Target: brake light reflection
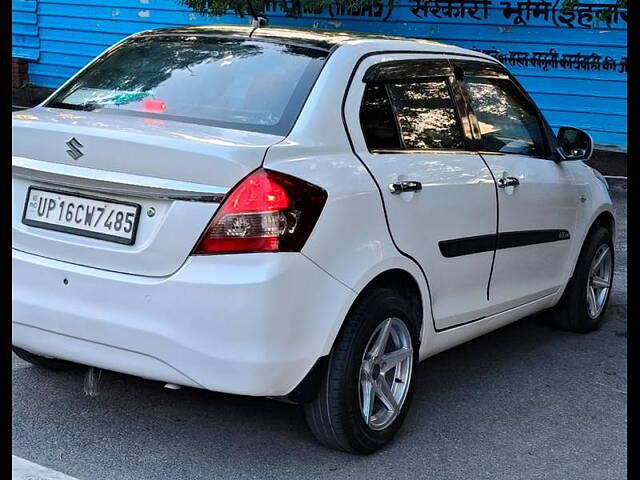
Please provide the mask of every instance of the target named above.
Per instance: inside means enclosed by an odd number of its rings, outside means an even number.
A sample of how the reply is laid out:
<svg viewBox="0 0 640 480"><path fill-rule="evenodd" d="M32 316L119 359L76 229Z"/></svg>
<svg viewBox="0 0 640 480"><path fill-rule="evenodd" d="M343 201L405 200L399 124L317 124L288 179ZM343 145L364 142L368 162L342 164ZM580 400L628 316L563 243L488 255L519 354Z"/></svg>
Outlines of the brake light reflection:
<svg viewBox="0 0 640 480"><path fill-rule="evenodd" d="M144 111L152 113L163 113L166 108L166 102L162 100L148 99L143 99L143 107Z"/></svg>

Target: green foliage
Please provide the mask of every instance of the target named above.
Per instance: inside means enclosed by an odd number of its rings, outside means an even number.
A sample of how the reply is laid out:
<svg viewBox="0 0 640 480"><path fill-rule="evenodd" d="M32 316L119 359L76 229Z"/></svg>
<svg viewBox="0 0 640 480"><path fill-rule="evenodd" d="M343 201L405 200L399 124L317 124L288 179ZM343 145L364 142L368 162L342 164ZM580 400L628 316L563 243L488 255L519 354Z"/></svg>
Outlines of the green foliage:
<svg viewBox="0 0 640 480"><path fill-rule="evenodd" d="M614 12L614 8L606 8L599 11L596 17L596 20L592 26L593 28L597 28L597 23L602 22L610 27L611 25ZM560 6L563 11L570 11L576 8L580 4L580 0L563 0ZM612 6L616 5L620 9L627 9L628 4L628 0L616 0L615 4L611 4Z"/></svg>
<svg viewBox="0 0 640 480"><path fill-rule="evenodd" d="M577 6L578 2L578 0L564 0L561 5L561 9L564 10L571 10Z"/></svg>
<svg viewBox="0 0 640 480"><path fill-rule="evenodd" d="M613 9L606 9L599 12L598 16L598 20L604 22L607 26L611 26L612 19L613 15ZM620 8L627 9L628 0L617 0L616 4Z"/></svg>
<svg viewBox="0 0 640 480"><path fill-rule="evenodd" d="M180 0L181 3L198 13L205 15L216 16L224 15L230 9L240 16L244 16L248 13L250 13L247 9L247 2L244 0ZM254 4L258 13L260 5L263 9L264 2L254 0Z"/></svg>

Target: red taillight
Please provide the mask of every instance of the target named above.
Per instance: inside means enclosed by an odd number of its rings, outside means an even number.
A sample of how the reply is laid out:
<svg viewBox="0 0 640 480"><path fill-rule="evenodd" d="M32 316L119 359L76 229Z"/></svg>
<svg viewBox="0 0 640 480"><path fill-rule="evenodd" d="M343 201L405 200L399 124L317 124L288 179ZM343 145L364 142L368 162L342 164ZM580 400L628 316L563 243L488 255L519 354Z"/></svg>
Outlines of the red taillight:
<svg viewBox="0 0 640 480"><path fill-rule="evenodd" d="M318 187L286 174L260 169L245 177L228 195L214 216L194 250L193 254L241 253L255 252L299 251L305 243L319 216L327 197L326 192Z"/></svg>

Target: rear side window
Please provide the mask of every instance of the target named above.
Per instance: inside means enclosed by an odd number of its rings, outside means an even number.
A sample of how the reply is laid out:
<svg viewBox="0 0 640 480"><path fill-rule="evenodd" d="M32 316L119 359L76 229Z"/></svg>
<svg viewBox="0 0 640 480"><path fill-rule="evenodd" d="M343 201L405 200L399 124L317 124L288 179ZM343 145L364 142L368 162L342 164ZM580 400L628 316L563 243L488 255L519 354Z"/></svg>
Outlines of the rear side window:
<svg viewBox="0 0 640 480"><path fill-rule="evenodd" d="M47 107L103 111L110 113L148 116L173 120L284 135L290 130L328 54L326 50L250 39L178 35L153 35L132 38L106 53L74 79L51 99Z"/></svg>
<svg viewBox="0 0 640 480"><path fill-rule="evenodd" d="M482 137L482 148L486 151L541 156L545 154L545 146L539 119L536 113L532 107L509 80L492 78L477 78L465 76L463 84L469 98L474 113L478 121Z"/></svg>

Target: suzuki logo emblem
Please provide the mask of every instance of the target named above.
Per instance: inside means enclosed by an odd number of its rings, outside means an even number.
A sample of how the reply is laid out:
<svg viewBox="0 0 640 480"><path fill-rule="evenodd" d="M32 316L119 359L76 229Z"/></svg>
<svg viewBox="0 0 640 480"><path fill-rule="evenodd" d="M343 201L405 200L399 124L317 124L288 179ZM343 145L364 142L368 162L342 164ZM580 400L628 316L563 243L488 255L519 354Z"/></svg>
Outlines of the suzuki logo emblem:
<svg viewBox="0 0 640 480"><path fill-rule="evenodd" d="M74 136L64 143L70 148L65 152L68 154L75 160L77 160L85 154L80 150L83 146Z"/></svg>

